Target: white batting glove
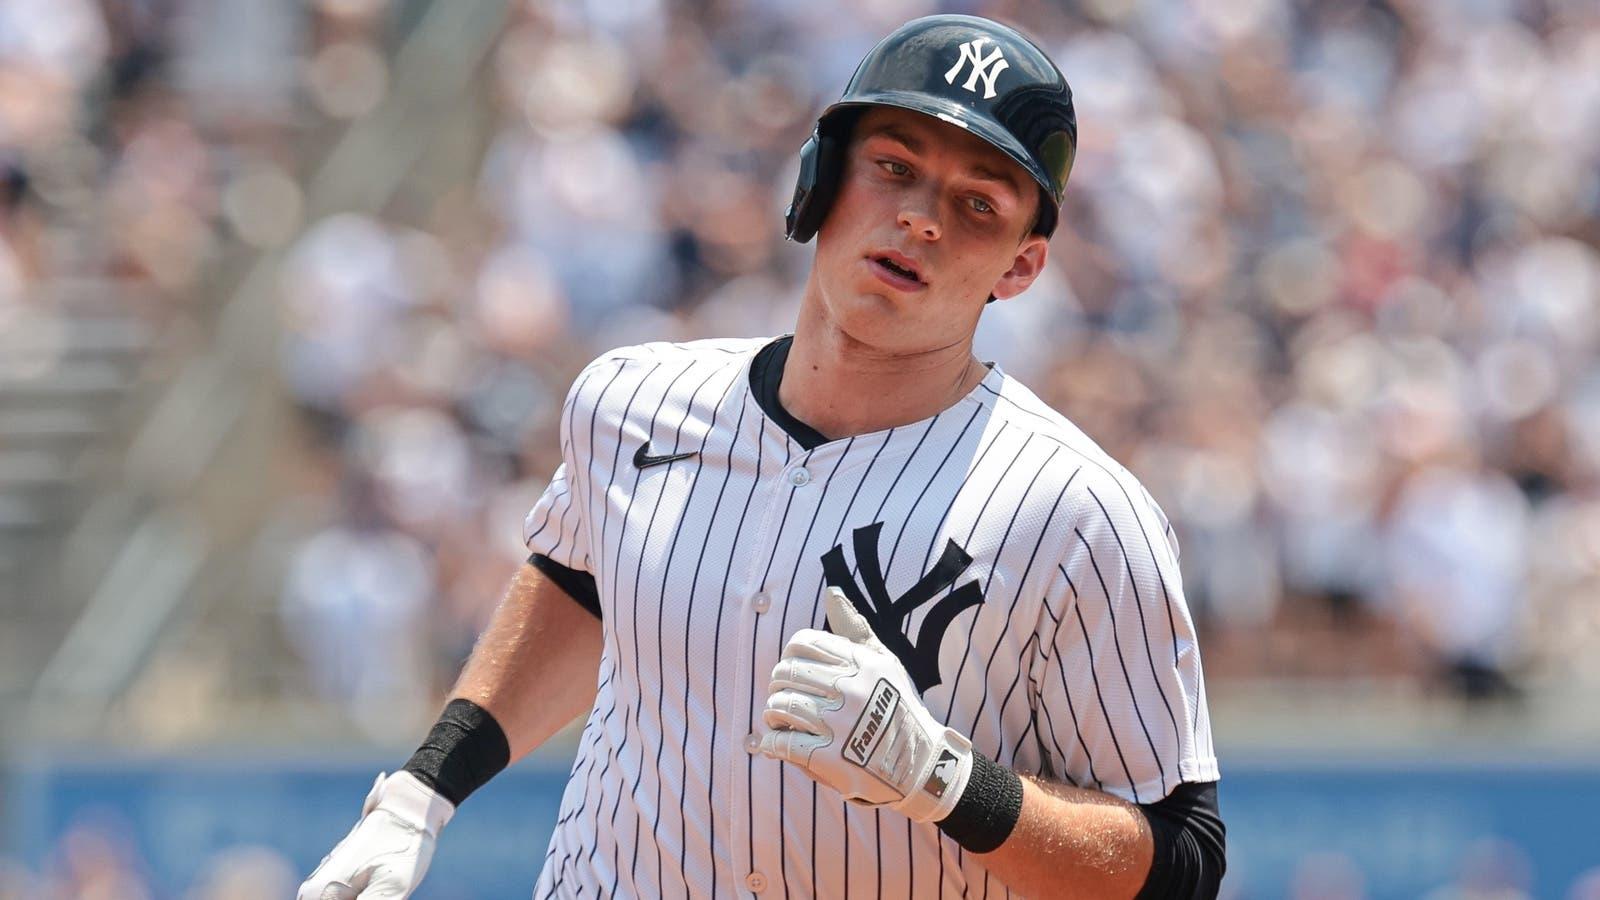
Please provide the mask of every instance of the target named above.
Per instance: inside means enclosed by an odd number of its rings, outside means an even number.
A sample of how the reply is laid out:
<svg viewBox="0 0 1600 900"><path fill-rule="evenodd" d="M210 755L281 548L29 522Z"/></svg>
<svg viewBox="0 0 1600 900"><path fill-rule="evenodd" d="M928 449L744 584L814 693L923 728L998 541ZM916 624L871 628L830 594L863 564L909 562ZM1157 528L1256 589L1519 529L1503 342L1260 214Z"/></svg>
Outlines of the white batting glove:
<svg viewBox="0 0 1600 900"><path fill-rule="evenodd" d="M361 821L330 853L298 890L298 900L404 900L418 887L429 865L438 834L454 813L454 806L407 771L388 776L379 774L363 805Z"/></svg>
<svg viewBox="0 0 1600 900"><path fill-rule="evenodd" d="M836 790L847 799L869 806L887 806L918 822L937 822L948 816L960 799L972 770L971 741L931 717L899 659L883 645L840 588L830 587L826 593L826 616L833 633L808 628L793 634L773 671L763 721L770 730L763 735L760 748L763 755L799 766L817 781Z"/></svg>

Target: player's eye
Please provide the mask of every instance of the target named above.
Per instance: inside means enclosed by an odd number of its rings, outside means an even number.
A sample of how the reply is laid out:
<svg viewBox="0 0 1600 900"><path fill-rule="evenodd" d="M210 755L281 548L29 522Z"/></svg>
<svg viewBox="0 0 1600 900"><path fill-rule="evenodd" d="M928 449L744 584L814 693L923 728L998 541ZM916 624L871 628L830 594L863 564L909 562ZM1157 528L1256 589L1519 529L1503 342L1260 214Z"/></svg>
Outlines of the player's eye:
<svg viewBox="0 0 1600 900"><path fill-rule="evenodd" d="M910 170L908 166L903 163L892 160L879 160L880 167L891 174L897 176L904 176L908 174Z"/></svg>
<svg viewBox="0 0 1600 900"><path fill-rule="evenodd" d="M993 206L987 201L980 197L969 197L968 202L969 206L975 211L982 214L989 214L994 212Z"/></svg>

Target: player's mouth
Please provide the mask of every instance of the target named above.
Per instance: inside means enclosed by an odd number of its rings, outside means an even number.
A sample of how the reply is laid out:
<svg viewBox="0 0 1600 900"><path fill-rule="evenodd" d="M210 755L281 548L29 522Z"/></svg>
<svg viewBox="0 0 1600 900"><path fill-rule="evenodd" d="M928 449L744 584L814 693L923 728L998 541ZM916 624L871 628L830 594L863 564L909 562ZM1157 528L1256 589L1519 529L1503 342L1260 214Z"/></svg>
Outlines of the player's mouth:
<svg viewBox="0 0 1600 900"><path fill-rule="evenodd" d="M868 255L867 260L875 275L881 280L902 291L915 291L924 289L927 285L916 262L903 254L891 250L874 252Z"/></svg>

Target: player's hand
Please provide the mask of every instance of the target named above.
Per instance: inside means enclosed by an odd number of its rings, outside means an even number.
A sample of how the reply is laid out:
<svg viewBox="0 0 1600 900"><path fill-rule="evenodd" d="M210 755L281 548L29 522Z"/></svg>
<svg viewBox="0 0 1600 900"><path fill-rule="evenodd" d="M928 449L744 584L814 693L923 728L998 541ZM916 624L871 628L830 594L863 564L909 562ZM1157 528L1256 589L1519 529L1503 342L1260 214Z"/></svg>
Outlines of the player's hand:
<svg viewBox="0 0 1600 900"><path fill-rule="evenodd" d="M363 804L361 821L322 861L300 888L296 900L402 900L410 895L421 882L430 862L438 834L454 813L454 806L407 771L385 777L381 772Z"/></svg>
<svg viewBox="0 0 1600 900"><path fill-rule="evenodd" d="M826 614L833 633L807 628L792 636L773 671L763 721L770 730L761 738L761 753L802 767L813 779L840 792L847 799L868 805L888 805L916 821L937 822L950 814L964 790L973 765L970 740L935 720L925 707L899 659L884 646L841 590L830 586L826 593Z"/></svg>

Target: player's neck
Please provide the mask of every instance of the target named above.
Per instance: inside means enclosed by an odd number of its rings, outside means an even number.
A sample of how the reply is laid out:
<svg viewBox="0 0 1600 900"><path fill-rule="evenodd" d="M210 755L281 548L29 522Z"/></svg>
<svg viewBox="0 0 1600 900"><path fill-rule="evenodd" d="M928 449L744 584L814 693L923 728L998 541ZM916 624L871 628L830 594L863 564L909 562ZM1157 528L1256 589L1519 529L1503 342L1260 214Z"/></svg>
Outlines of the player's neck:
<svg viewBox="0 0 1600 900"><path fill-rule="evenodd" d="M779 401L788 413L833 440L873 432L926 419L952 406L980 383L988 370L972 356L970 340L915 355L894 355L856 341L821 315L810 315L802 309L779 387Z"/></svg>

